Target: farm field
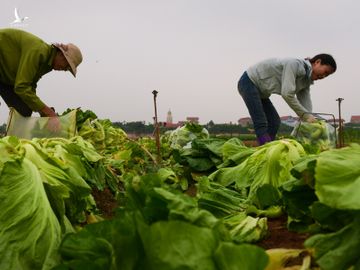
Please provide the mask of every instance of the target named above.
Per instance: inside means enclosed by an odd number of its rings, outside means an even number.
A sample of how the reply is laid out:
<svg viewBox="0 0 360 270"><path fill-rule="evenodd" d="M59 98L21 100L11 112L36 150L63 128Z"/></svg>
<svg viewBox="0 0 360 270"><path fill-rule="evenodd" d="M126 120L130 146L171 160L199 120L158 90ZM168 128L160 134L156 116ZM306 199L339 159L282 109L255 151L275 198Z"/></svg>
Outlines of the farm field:
<svg viewBox="0 0 360 270"><path fill-rule="evenodd" d="M122 130L113 126L109 120L98 119L92 111L77 112L77 136L70 138L47 138L27 140L14 137L0 138L0 195L3 210L0 214L0 232L2 239L0 246L0 269L233 269L358 269L360 244L359 180L360 145L349 143L345 148L335 149L323 126L314 124L310 133L312 141L290 138L280 139L260 146L236 137L226 138L210 137L206 129L198 125L189 123L173 131L162 134L158 141L151 137L131 138Z"/></svg>

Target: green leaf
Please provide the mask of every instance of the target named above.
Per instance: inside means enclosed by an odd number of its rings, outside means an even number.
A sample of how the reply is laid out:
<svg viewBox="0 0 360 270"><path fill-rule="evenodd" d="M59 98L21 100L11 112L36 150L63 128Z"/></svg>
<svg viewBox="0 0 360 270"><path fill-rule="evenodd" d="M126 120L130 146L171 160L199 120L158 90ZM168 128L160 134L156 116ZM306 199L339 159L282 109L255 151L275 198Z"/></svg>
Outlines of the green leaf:
<svg viewBox="0 0 360 270"><path fill-rule="evenodd" d="M255 246L247 244L236 245L236 244L225 242L221 242L214 254L215 259L218 269L225 270L264 270L267 265L269 260L267 254L262 248Z"/></svg>
<svg viewBox="0 0 360 270"><path fill-rule="evenodd" d="M149 269L165 270L174 269L184 269L213 270L217 269L213 260L213 253L217 245L217 240L211 229L200 227L181 221L169 221L167 222L161 221L155 223L150 226L145 225L139 226L139 232L143 243L146 256L146 264Z"/></svg>
<svg viewBox="0 0 360 270"><path fill-rule="evenodd" d="M135 223L132 212L127 212L120 209L115 218L109 221L104 221L86 226L79 232L75 234L69 234L64 239L59 250L62 256L63 261L62 265L74 270L81 269L106 269L113 270L117 269L128 270L136 269L143 256L142 249L142 245L138 236Z"/></svg>
<svg viewBox="0 0 360 270"><path fill-rule="evenodd" d="M360 194L360 145L354 144L346 148L330 150L322 153L319 156L315 170L316 185L315 186L316 194L321 202L333 208L337 209L360 210L360 202L359 198Z"/></svg>
<svg viewBox="0 0 360 270"><path fill-rule="evenodd" d="M315 249L314 256L321 269L333 270L344 269L350 269L350 266L359 265L360 261L359 255L360 245L360 215L358 214L355 220L337 232L325 234L317 234L308 239L304 243L305 247Z"/></svg>
<svg viewBox="0 0 360 270"><path fill-rule="evenodd" d="M60 244L62 233L60 225L51 207L44 189L39 172L34 164L25 158L20 162L7 162L4 166L1 174L0 183L0 199L1 203L0 220L0 269L15 270L22 269L26 270L39 269L50 269L59 263L59 257L57 250Z"/></svg>

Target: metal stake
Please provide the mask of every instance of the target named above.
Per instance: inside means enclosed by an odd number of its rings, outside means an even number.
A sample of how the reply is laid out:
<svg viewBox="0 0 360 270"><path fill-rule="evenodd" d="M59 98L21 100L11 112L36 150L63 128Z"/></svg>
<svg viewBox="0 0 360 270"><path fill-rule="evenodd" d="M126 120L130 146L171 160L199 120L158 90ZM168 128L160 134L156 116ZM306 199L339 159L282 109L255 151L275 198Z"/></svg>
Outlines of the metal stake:
<svg viewBox="0 0 360 270"><path fill-rule="evenodd" d="M338 101L339 120L339 127L338 136L339 140L338 144L338 148L340 148L344 146L344 140L343 127L341 115L341 102L345 99L341 98L339 98L335 100Z"/></svg>
<svg viewBox="0 0 360 270"><path fill-rule="evenodd" d="M155 129L155 137L157 149L157 159L158 163L159 163L161 159L160 142L160 134L158 122L157 113L156 96L157 98L158 91L154 90L153 89L152 94L153 94L155 115L154 119Z"/></svg>

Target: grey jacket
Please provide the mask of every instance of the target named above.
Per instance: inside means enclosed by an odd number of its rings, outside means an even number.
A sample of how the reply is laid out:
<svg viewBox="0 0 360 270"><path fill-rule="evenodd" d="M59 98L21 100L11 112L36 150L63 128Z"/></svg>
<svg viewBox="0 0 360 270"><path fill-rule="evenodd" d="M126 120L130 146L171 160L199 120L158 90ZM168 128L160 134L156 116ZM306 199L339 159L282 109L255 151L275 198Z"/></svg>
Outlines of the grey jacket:
<svg viewBox="0 0 360 270"><path fill-rule="evenodd" d="M311 79L311 74L312 70L311 63L307 60L292 58L286 58L282 59L272 58L258 63L250 67L247 71L248 76L259 90L262 98L267 98L272 94L280 94L293 111L300 117L305 116L305 113L312 112L312 103L310 97L310 85L314 83Z"/></svg>

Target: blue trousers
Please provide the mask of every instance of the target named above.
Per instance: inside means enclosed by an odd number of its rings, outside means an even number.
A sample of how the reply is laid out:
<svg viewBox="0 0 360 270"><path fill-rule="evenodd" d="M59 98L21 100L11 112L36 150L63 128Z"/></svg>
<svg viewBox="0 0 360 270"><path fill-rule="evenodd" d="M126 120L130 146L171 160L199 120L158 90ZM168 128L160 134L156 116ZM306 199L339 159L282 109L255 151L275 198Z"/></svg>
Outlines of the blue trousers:
<svg viewBox="0 0 360 270"><path fill-rule="evenodd" d="M259 138L267 134L274 140L278 131L280 124L280 118L275 108L269 98L260 98L260 92L248 76L245 71L238 83L238 90L244 101L246 105L253 123L256 135Z"/></svg>

